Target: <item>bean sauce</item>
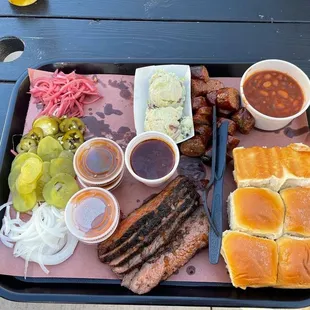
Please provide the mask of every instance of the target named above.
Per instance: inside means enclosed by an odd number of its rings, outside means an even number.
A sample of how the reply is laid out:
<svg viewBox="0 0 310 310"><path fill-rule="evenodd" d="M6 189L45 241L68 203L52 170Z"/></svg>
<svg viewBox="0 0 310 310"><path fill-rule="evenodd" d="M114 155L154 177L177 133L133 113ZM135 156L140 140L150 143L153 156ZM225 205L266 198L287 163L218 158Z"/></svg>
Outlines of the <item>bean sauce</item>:
<svg viewBox="0 0 310 310"><path fill-rule="evenodd" d="M298 83L293 78L288 75L278 71L261 71L252 75L246 80L243 88L245 96L250 105L254 107L258 111L268 116L281 118L291 116L299 112L303 106L304 98L302 90Z"/></svg>
<svg viewBox="0 0 310 310"><path fill-rule="evenodd" d="M175 161L175 157L174 152L170 146L165 142L161 140L157 139L151 139L142 142L136 146L133 150L131 154L131 166L134 172L139 176L145 179L158 179L167 175L173 168Z"/></svg>

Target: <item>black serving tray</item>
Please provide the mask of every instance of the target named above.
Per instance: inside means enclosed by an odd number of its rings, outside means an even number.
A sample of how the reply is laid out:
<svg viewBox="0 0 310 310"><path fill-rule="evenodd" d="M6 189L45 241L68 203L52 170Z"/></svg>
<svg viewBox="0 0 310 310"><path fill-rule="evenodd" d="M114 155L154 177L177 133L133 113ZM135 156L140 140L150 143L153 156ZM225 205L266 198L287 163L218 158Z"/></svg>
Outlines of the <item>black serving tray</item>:
<svg viewBox="0 0 310 310"><path fill-rule="evenodd" d="M310 290L284 290L268 288L240 290L229 284L192 282L165 282L158 286L146 295L139 296L120 286L120 281L116 280L45 278L31 278L25 279L18 277L0 275L0 296L7 299L16 301L37 302L99 303L108 304L137 304L160 305L207 306L230 307L246 307L297 308L305 307L310 305ZM13 157L10 153L13 135L23 131L30 98L28 93L29 87L28 73L26 71L16 83L11 96L2 136L0 142L0 205L8 200L9 190L7 181ZM159 62L154 59L146 59L133 63L126 59L113 60L109 59L73 59L69 60L53 60L38 65L33 68L54 72L57 68L67 73L75 70L81 74L123 74L134 75L136 68L152 64L179 63L171 59ZM233 64L206 64L210 75L216 77L241 77L244 72L251 64L235 63ZM187 61L188 64L195 64L195 61ZM2 218L5 211L1 211L0 218Z"/></svg>

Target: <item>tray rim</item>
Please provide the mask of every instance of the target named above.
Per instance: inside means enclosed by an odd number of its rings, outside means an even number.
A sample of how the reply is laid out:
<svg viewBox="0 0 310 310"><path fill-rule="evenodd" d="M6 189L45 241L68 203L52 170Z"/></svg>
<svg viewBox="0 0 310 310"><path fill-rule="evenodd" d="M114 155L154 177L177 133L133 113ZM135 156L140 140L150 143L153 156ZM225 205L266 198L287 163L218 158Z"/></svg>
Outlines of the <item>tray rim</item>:
<svg viewBox="0 0 310 310"><path fill-rule="evenodd" d="M3 286L0 279L0 296L6 299L14 301L43 302L51 302L92 303L115 304L137 304L176 305L206 306L251 307L297 308L305 307L310 305L310 297L299 301L286 301L266 299L257 300L241 299L236 300L230 297L201 297L179 296L161 296L148 294L140 296L135 294L129 295L105 295L75 294L36 293L22 292L17 292ZM185 60L171 61L174 59L156 59L142 58L144 59L122 58L118 59L112 58L89 58L53 59L53 58L38 63L30 68L39 69L45 66L59 64L153 64L165 64L169 63L178 64L184 64ZM19 88L24 81L28 76L28 69L20 76L14 86L9 101L7 112L4 123L2 135L0 141L0 168L3 164L3 161L6 150L3 146L8 143L9 133L9 129L13 119L15 106ZM181 286L190 288L201 287L212 287L216 289L229 288L234 292L238 290L228 283L216 283L168 281L160 286L180 287ZM33 278L29 281L21 281L20 277L1 275L1 277L5 277L29 284L52 283L60 283L62 278ZM87 280L89 285L99 279L88 279L72 278L64 282L75 284L82 283L82 280ZM212 65L251 65L251 64L240 62L222 62L218 64L212 63ZM118 280L103 279L101 284L107 284L115 281L115 285ZM186 60L186 64L195 64L200 62L196 59Z"/></svg>

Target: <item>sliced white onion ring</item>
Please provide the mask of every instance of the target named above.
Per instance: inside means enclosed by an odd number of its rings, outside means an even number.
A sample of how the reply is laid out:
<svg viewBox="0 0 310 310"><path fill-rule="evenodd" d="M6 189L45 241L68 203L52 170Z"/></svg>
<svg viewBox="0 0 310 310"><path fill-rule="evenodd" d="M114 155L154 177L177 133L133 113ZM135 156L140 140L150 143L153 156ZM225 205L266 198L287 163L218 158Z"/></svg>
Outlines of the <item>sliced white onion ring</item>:
<svg viewBox="0 0 310 310"><path fill-rule="evenodd" d="M73 254L78 243L77 238L72 235L68 230L65 224L63 211L56 208L45 203L36 206L32 211L31 217L28 222L23 222L20 218L20 214L16 212L16 219L11 218L10 210L12 203L10 202L0 206L0 211L6 207L6 211L3 220L3 224L0 231L0 241L6 246L12 248L14 245L13 255L16 257L22 257L25 261L25 278L28 266L28 262L34 262L40 265L41 269L48 274L49 270L44 266L49 265L57 265L67 260Z"/></svg>

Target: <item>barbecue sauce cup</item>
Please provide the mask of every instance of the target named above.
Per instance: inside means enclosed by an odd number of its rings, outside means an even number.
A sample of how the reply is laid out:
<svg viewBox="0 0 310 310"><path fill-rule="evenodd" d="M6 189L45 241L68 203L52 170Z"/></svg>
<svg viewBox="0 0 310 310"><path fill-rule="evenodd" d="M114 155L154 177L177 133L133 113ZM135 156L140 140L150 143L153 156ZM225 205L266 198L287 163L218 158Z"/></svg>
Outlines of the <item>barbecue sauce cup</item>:
<svg viewBox="0 0 310 310"><path fill-rule="evenodd" d="M162 133L153 131L149 131L141 134L132 139L128 145L125 152L125 164L132 177L150 187L157 187L167 182L175 173L179 163L180 157L179 151L176 143L168 136Z"/></svg>

